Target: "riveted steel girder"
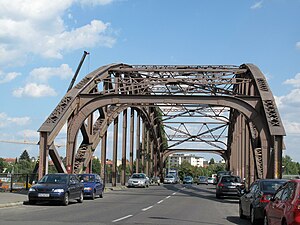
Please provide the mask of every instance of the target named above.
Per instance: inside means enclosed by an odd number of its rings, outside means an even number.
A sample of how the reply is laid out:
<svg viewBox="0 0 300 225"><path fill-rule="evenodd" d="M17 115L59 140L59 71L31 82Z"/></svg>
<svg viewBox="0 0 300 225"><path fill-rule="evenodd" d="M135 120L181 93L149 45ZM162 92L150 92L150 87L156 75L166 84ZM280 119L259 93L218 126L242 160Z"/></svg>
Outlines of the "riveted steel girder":
<svg viewBox="0 0 300 225"><path fill-rule="evenodd" d="M111 64L100 68L89 74L67 93L39 130L41 135L40 146L40 177L47 171L47 158L56 138L64 125L67 123L68 131L66 143L67 171L77 173L83 171L89 165L98 144L102 141L102 164L106 153L106 132L111 123L115 123L115 136L113 140L114 152L113 168L116 168L118 132L123 132L122 155L122 164L126 163L126 156L127 119L130 119L128 129L130 154L129 161L131 172L133 172L134 150L134 142L136 151L136 171L142 170L148 173L161 173L164 161L169 154L179 152L184 150L190 152L208 152L218 154L227 160L228 168L249 180L259 177L280 177L281 155L285 132L271 91L264 76L257 67L251 64L245 64L239 67L230 65L203 66L195 65L137 65ZM118 131L118 117L123 112L123 131ZM61 162L57 162L60 171L66 171ZM143 123L135 129L134 122ZM131 108L130 116L125 113L128 108ZM50 157L57 158L57 154L50 153ZM123 164L123 182L125 168ZM102 169L102 177L105 170Z"/></svg>

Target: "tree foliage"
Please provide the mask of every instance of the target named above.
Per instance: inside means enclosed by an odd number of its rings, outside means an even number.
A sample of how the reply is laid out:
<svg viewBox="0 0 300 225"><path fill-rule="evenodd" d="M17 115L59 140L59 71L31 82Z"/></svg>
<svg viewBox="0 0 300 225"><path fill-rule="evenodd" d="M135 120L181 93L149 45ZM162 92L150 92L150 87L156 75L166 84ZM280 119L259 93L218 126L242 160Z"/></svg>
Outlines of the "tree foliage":
<svg viewBox="0 0 300 225"><path fill-rule="evenodd" d="M30 161L30 157L28 151L27 153L27 149L26 151L25 149L19 158L20 162L22 160L30 162L28 161Z"/></svg>
<svg viewBox="0 0 300 225"><path fill-rule="evenodd" d="M5 170L8 166L4 159L2 158L0 158L0 173L4 172L4 168Z"/></svg>
<svg viewBox="0 0 300 225"><path fill-rule="evenodd" d="M287 155L282 158L283 174L286 175L298 175L300 172L300 167L298 162L293 162L292 158L289 156Z"/></svg>
<svg viewBox="0 0 300 225"><path fill-rule="evenodd" d="M93 158L92 163L92 173L100 174L101 172L101 167L100 160L97 158Z"/></svg>

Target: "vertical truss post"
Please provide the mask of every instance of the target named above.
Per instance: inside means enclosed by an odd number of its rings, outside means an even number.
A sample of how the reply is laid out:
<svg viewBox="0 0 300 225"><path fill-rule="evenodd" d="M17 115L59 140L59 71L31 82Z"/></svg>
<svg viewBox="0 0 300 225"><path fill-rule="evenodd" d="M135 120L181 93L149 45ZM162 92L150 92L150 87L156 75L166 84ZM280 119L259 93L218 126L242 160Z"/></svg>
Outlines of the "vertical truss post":
<svg viewBox="0 0 300 225"><path fill-rule="evenodd" d="M137 110L137 117L136 121L137 119L136 130L136 173L139 173L140 169L140 156L141 158L140 149L140 114Z"/></svg>
<svg viewBox="0 0 300 225"><path fill-rule="evenodd" d="M275 136L274 139L274 178L282 178L282 155L283 137L281 136Z"/></svg>
<svg viewBox="0 0 300 225"><path fill-rule="evenodd" d="M142 121L142 140L141 155L141 172L145 173L145 159L146 155L145 152L146 154L145 149L145 140L146 142L145 135L145 123L146 122Z"/></svg>
<svg viewBox="0 0 300 225"><path fill-rule="evenodd" d="M150 170L149 164L151 163L151 159L149 155L150 153L150 134L149 129L147 129L146 138L146 173L148 176L152 175L152 171L151 173Z"/></svg>
<svg viewBox="0 0 300 225"><path fill-rule="evenodd" d="M93 134L93 114L90 114L89 118L88 116L88 124L87 122L88 127L87 125L88 138L92 136ZM86 167L86 172L91 173L92 173L92 168L93 164L92 166L93 157L91 157L90 161L89 161L87 169Z"/></svg>
<svg viewBox="0 0 300 225"><path fill-rule="evenodd" d="M127 110L126 108L123 112L123 129L122 146L122 164L121 181L121 185L125 185L126 179L126 150L127 132Z"/></svg>
<svg viewBox="0 0 300 225"><path fill-rule="evenodd" d="M113 147L113 154L112 177L112 186L115 187L117 182L117 157L118 141L118 118L117 116L114 120L114 130Z"/></svg>
<svg viewBox="0 0 300 225"><path fill-rule="evenodd" d="M134 159L133 161L134 145L134 110L135 109L131 108L130 117L130 161L129 159L130 167L130 174L134 173L133 172L133 167Z"/></svg>
<svg viewBox="0 0 300 225"><path fill-rule="evenodd" d="M41 179L44 175L48 173L48 157L49 151L47 143L48 135L46 132L40 132L40 144L39 157L40 155L39 162L39 166L38 179Z"/></svg>
<svg viewBox="0 0 300 225"><path fill-rule="evenodd" d="M105 185L106 182L106 156L107 140L107 131L106 131L103 136L101 142L101 176Z"/></svg>

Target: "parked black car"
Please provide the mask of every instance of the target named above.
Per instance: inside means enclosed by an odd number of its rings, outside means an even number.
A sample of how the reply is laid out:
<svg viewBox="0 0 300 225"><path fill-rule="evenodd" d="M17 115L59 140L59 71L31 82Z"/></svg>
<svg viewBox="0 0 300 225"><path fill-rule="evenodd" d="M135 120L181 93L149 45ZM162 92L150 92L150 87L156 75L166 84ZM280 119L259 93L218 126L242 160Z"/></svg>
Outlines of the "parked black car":
<svg viewBox="0 0 300 225"><path fill-rule="evenodd" d="M88 197L94 200L97 197L95 196L100 196L98 197L103 198L104 186L103 182L101 178L98 174L81 174L77 175L79 179L84 185L84 197Z"/></svg>
<svg viewBox="0 0 300 225"><path fill-rule="evenodd" d="M244 187L239 176L229 175L224 175L220 177L216 187L216 198L219 198L223 196L239 196L239 190Z"/></svg>
<svg viewBox="0 0 300 225"><path fill-rule="evenodd" d="M264 214L264 209L270 200L273 195L279 187L287 181L283 179L260 179L253 182L248 190L242 191L244 192L239 201L239 212L240 218L250 217L251 224L259 224L263 222Z"/></svg>
<svg viewBox="0 0 300 225"><path fill-rule="evenodd" d="M54 174L48 174L43 177L38 183L32 186L29 190L28 194L29 204L34 204L39 201L58 201L62 203L62 204L66 206L69 204L69 200L76 199L79 203L83 203L83 197L84 185L79 180L75 174L69 174L58 173Z"/></svg>

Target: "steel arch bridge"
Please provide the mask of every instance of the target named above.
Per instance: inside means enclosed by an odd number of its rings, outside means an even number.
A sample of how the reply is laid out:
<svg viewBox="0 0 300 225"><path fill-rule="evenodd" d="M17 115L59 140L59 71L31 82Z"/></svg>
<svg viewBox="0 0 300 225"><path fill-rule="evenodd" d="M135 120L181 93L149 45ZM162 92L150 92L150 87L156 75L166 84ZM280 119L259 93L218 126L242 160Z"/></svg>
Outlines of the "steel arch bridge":
<svg viewBox="0 0 300 225"><path fill-rule="evenodd" d="M129 153L129 163L131 172L143 172L156 175L162 173L167 155L178 152L206 152L218 154L224 158L228 169L241 176L246 178L249 183L257 178L281 178L283 139L285 131L271 91L265 77L259 69L253 64L244 64L240 66L224 65L140 65L110 64L99 68L84 77L76 86L69 90L40 128L40 142L39 178L48 172L48 160L50 156L57 170L66 173L80 173L91 170L91 163L96 147L101 145L101 174L104 178L107 150L112 151L113 160L112 173L113 185L116 185L117 157L122 158L121 184L125 184L126 157ZM66 163L63 162L54 144L60 133L67 124L67 132L65 157ZM113 129L112 146L107 146L108 130L110 124ZM121 144L121 153L118 157L118 148Z"/></svg>

